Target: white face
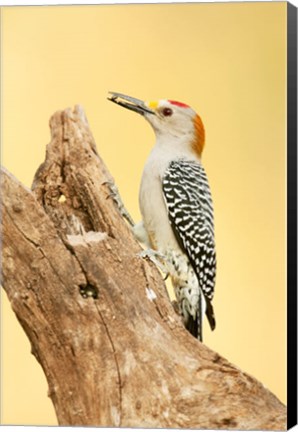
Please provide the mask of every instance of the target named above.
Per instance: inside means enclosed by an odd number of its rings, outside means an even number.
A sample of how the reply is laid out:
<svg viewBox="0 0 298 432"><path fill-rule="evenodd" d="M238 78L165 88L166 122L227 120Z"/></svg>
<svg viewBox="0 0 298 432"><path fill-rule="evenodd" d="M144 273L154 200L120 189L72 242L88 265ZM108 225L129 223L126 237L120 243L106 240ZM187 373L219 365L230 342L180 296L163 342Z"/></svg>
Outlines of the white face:
<svg viewBox="0 0 298 432"><path fill-rule="evenodd" d="M205 143L205 133L203 124L200 118L191 107L179 102L171 100L161 100L158 102L151 102L147 103L139 99L119 93L114 92L110 92L109 100L125 108L140 114L150 123L154 130L157 138L156 145L166 148L170 147L171 152L175 151L185 155L186 150L193 156L200 157Z"/></svg>
<svg viewBox="0 0 298 432"><path fill-rule="evenodd" d="M161 100L158 102L145 103L147 107L153 110L156 114L146 113L143 115L152 126L157 136L164 135L172 136L178 138L187 135L192 135L194 132L194 127L193 120L196 115L195 111L191 108L185 105L173 102L173 103L167 100Z"/></svg>

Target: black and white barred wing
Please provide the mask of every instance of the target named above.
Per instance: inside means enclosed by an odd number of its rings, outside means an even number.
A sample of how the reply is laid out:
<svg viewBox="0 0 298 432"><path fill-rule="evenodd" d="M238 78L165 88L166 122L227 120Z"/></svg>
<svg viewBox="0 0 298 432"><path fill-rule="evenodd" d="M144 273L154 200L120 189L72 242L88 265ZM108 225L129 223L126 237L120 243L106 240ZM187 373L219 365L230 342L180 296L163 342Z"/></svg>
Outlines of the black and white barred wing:
<svg viewBox="0 0 298 432"><path fill-rule="evenodd" d="M169 218L173 231L181 248L187 255L197 276L200 287L204 295L206 302L206 314L212 329L215 329L215 320L213 310L211 303L214 293L216 270L216 256L214 238L213 207L211 194L206 174L202 166L198 163L192 161L178 160L171 163L165 173L163 180L163 192L168 210Z"/></svg>

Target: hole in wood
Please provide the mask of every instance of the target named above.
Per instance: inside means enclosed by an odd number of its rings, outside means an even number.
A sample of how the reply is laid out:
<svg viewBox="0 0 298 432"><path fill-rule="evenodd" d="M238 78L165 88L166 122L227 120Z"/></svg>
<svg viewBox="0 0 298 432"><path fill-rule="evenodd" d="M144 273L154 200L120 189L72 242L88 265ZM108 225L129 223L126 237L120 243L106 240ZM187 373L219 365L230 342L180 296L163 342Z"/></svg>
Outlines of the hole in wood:
<svg viewBox="0 0 298 432"><path fill-rule="evenodd" d="M92 297L93 299L97 299L98 297L98 291L96 287L88 283L87 285L81 285L79 286L80 290L80 293L83 298L88 298Z"/></svg>

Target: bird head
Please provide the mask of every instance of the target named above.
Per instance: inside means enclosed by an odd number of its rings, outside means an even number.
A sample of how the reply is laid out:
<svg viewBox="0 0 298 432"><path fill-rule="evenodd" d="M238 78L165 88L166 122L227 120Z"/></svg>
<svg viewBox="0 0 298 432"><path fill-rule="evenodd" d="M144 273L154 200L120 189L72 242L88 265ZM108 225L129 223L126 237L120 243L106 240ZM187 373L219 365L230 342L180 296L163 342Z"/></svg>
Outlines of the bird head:
<svg viewBox="0 0 298 432"><path fill-rule="evenodd" d="M202 121L198 114L189 106L183 103L171 100L164 99L154 102L145 102L141 100L119 93L110 92L109 100L117 104L140 114L150 123L154 130L157 137L167 139L182 140L189 145L198 156L201 156L205 141L205 133Z"/></svg>

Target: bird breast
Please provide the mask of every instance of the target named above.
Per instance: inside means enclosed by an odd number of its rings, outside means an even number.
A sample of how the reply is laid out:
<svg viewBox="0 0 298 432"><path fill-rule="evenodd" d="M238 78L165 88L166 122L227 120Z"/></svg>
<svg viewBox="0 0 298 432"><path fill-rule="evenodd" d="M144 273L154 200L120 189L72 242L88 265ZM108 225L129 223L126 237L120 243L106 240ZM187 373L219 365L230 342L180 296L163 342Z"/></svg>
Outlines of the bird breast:
<svg viewBox="0 0 298 432"><path fill-rule="evenodd" d="M167 208L163 194L162 185L162 180L165 172L173 158L180 158L184 155L180 153L175 154L165 145L161 145L157 143L151 152L145 164L141 182L139 197L139 203L144 225L151 243L151 247L165 253L172 249L180 249L173 232L169 221Z"/></svg>

